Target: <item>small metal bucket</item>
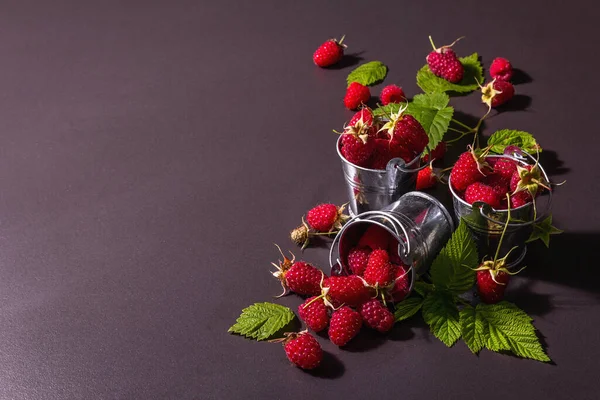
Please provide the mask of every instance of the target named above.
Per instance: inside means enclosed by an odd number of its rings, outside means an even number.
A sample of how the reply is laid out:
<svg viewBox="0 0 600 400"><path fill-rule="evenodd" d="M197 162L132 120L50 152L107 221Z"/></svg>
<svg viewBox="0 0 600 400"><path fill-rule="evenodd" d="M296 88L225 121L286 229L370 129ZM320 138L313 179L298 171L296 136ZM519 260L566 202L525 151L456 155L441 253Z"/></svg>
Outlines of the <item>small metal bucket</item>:
<svg viewBox="0 0 600 400"><path fill-rule="evenodd" d="M357 215L364 212L382 209L397 200L401 195L415 189L417 174L420 166L421 154L407 164L401 158L395 158L389 161L385 170L379 170L360 167L347 161L341 153L341 135L337 142L337 151L341 161L349 199L349 210L351 215Z"/></svg>
<svg viewBox="0 0 600 400"><path fill-rule="evenodd" d="M453 197L454 212L458 219L463 219L469 228L476 243L480 257L493 257L496 252L508 215L508 210L497 210L482 202L475 202L472 206L461 198L453 188L450 179L448 183ZM510 254L506 262L508 269L517 265L525 258L527 250L526 241L531 235L534 223L539 222L547 216L551 206L552 192L550 191L548 196L544 196L547 200L545 207L545 212L539 213L540 208L538 202L538 216L534 220L534 210L532 202L510 210L511 221L508 225L499 253L500 257L506 255L511 249L516 248ZM515 154L511 156L505 155L489 156L485 158L508 158L524 166L527 161L536 159L526 153L526 157ZM545 179L549 181L546 173L539 163L538 165Z"/></svg>
<svg viewBox="0 0 600 400"><path fill-rule="evenodd" d="M450 238L454 229L454 223L452 217L445 207L436 198L421 192L414 191L402 195L398 200L379 211L370 211L362 213L350 219L335 237L330 250L330 266L332 275L342 275L350 273L345 261L351 248L355 246L368 227L376 225L387 230L398 243L398 255L404 264L409 266L410 286L408 290L412 290L415 279L427 271L436 256Z"/></svg>

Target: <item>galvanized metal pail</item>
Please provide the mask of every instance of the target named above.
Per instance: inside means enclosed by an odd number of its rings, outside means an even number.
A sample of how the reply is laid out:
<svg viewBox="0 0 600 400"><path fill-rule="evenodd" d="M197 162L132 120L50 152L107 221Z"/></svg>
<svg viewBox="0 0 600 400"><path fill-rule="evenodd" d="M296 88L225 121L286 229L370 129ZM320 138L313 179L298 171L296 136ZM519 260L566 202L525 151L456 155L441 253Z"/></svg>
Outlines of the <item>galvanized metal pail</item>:
<svg viewBox="0 0 600 400"><path fill-rule="evenodd" d="M340 136L337 142L337 151L341 162L349 199L349 210L351 215L357 215L364 212L382 209L395 201L403 194L415 189L417 174L420 166L421 154L408 163L398 157L389 161L385 170L379 170L360 167L346 160L340 150L342 137Z"/></svg>
<svg viewBox="0 0 600 400"><path fill-rule="evenodd" d="M480 257L493 257L495 253L508 216L508 210L497 210L482 202L475 202L472 206L463 200L453 188L449 178L449 185L453 198L453 203L455 215L460 221L461 217L468 226L477 245ZM530 236L533 229L533 224L540 221L546 217L551 207L552 195L551 190L548 195L536 198L538 214L534 220L534 205L530 203L510 210L511 219L509 223L498 254L502 257L515 247L507 259L507 267L513 267L517 265L524 259L527 250L526 241ZM511 156L505 155L489 156L485 158L507 158L518 163L523 166L527 165L527 161L536 161L531 155L525 153L526 157L515 154ZM548 182L548 177L542 166L538 165L544 177ZM545 198L545 204L539 204L538 199ZM538 212L541 208L545 212Z"/></svg>

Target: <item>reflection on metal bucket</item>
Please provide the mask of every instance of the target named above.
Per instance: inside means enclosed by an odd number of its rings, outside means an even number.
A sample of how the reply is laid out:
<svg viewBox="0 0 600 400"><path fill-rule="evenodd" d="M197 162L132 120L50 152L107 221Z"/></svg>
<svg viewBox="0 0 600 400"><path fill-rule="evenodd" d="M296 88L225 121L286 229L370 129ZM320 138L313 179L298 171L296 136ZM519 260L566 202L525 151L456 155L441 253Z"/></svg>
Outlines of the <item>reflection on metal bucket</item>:
<svg viewBox="0 0 600 400"><path fill-rule="evenodd" d="M400 197L397 201L378 211L368 211L351 218L337 235L332 244L330 252L330 263L332 275L349 273L345 260L351 248L355 246L366 229L373 225L377 225L387 230L398 243L398 255L404 264L410 267L410 291L416 278L426 272L436 256L450 238L454 229L454 225L451 215L439 201L431 196L421 192L409 192Z"/></svg>
<svg viewBox="0 0 600 400"><path fill-rule="evenodd" d="M477 246L480 258L494 256L508 216L507 210L495 210L486 203L476 202L472 205L463 200L453 188L449 178L449 185L453 198L454 211L457 218L464 219L471 231ZM508 226L499 252L500 256L506 255L512 248L516 247L507 258L507 267L511 268L519 264L524 258L527 250L526 241L529 237L533 229L533 224L542 220L550 210L552 197L551 191L548 196L539 197L535 200L539 211L541 207L546 212L539 213L534 221L534 210L532 202L511 210L511 221ZM525 159L535 160L530 154L527 158L516 155L512 156L498 155L485 158L508 158L522 165L526 165ZM546 198L546 204L540 207L537 200ZM548 182L548 177L542 167L538 165L544 177Z"/></svg>
<svg viewBox="0 0 600 400"><path fill-rule="evenodd" d="M380 210L397 200L401 195L415 189L417 175L420 165L420 155L407 164L401 158L396 158L389 161L386 170L377 170L360 167L347 161L340 152L341 135L337 142L337 150L342 166L349 199L349 210L352 216L368 211Z"/></svg>

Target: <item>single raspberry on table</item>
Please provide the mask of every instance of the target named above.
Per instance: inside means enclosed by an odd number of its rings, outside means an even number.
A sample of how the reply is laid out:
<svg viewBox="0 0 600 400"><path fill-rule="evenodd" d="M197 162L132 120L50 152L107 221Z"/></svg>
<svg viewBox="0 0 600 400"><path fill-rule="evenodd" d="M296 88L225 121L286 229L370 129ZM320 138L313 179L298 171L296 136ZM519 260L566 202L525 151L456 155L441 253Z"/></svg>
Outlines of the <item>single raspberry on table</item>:
<svg viewBox="0 0 600 400"><path fill-rule="evenodd" d="M339 62L342 58L344 54L344 50L347 46L342 43L345 37L343 36L338 42L337 39L330 39L320 45L313 55L313 60L316 65L320 67L327 67L335 64Z"/></svg>
<svg viewBox="0 0 600 400"><path fill-rule="evenodd" d="M387 249L392 239L391 234L387 230L382 227L377 225L371 224L366 230L363 234L359 240L358 245L360 247L368 247L372 250L381 249Z"/></svg>
<svg viewBox="0 0 600 400"><path fill-rule="evenodd" d="M513 69L510 61L505 58L497 57L493 61L490 67L490 74L493 79L504 81L510 81L513 75Z"/></svg>
<svg viewBox="0 0 600 400"><path fill-rule="evenodd" d="M422 190L433 187L436 184L437 180L436 176L433 172L430 166L428 166L418 172L416 183L416 190Z"/></svg>
<svg viewBox="0 0 600 400"><path fill-rule="evenodd" d="M348 216L344 214L344 210L345 206L341 206L339 207L333 204L328 203L326 204L321 204L314 207L307 212L306 221L311 228L318 232L326 233L341 229L342 225L348 218Z"/></svg>
<svg viewBox="0 0 600 400"><path fill-rule="evenodd" d="M514 96L515 92L513 85L509 82L494 79L494 80L481 88L482 94L482 102L486 104L491 108L495 108L504 104L510 100Z"/></svg>
<svg viewBox="0 0 600 400"><path fill-rule="evenodd" d="M324 302L323 298L319 298L314 296L309 298L302 304L298 308L300 318L306 323L307 327L316 332L324 330L327 326L329 322L329 318L328 309Z"/></svg>
<svg viewBox="0 0 600 400"><path fill-rule="evenodd" d="M380 96L379 96L382 104L385 105L392 103L400 103L407 100L406 99L404 92L401 87L392 84L384 87L381 92Z"/></svg>
<svg viewBox="0 0 600 400"><path fill-rule="evenodd" d="M386 250L373 250L369 256L367 266L364 272L364 280L370 285L378 287L384 287L390 284L394 280L392 265L389 260L389 256Z"/></svg>
<svg viewBox="0 0 600 400"><path fill-rule="evenodd" d="M311 296L315 296L321 293L320 283L324 275L322 271L308 263L303 261L296 261L292 253L292 259L288 259L281 251L281 249L277 246L284 261L279 261L279 265L272 263L278 270L271 274L279 279L283 288L283 292L279 297L285 295L289 290L300 295Z"/></svg>
<svg viewBox="0 0 600 400"><path fill-rule="evenodd" d="M500 204L500 198L496 193L493 188L481 182L475 182L470 185L467 188L464 195L466 203L472 204L476 202L484 202L494 208L499 208Z"/></svg>
<svg viewBox="0 0 600 400"><path fill-rule="evenodd" d="M350 110L354 110L359 108L361 104L364 104L370 99L371 95L369 88L357 82L352 82L348 87L344 99L344 106Z"/></svg>
<svg viewBox="0 0 600 400"><path fill-rule="evenodd" d="M353 247L348 253L347 260L347 264L351 272L356 275L362 276L367 266L369 255L371 253L371 249L367 247Z"/></svg>
<svg viewBox="0 0 600 400"><path fill-rule="evenodd" d="M284 342L284 349L289 360L298 367L309 370L317 367L321 363L323 356L323 352L321 347L317 340L308 332L301 332L299 333L293 333L288 335Z"/></svg>
<svg viewBox="0 0 600 400"><path fill-rule="evenodd" d="M368 300L371 296L371 291L364 283L362 279L356 275L350 275L348 276L332 276L324 280L322 291L326 304L330 305L334 307L338 307L343 304L349 306L356 307Z"/></svg>
<svg viewBox="0 0 600 400"><path fill-rule="evenodd" d="M497 271L485 269L477 271L477 283L479 296L484 303L491 304L497 303L503 299L506 288L509 282L510 276L509 274L503 271Z"/></svg>
<svg viewBox="0 0 600 400"><path fill-rule="evenodd" d="M385 307L378 299L372 299L360 305L359 310L360 314L365 324L369 327L383 333L387 332L392 329L395 321L394 316L387 307Z"/></svg>
<svg viewBox="0 0 600 400"><path fill-rule="evenodd" d="M362 325L362 318L358 312L347 306L344 306L333 312L331 318L328 332L331 342L340 347L345 345L358 334Z"/></svg>
<svg viewBox="0 0 600 400"><path fill-rule="evenodd" d="M433 74L446 80L452 83L458 83L463 79L464 73L464 68L456 54L451 48L460 38L451 44L449 45L439 47L441 48L436 48L430 35L429 39L434 49L426 58L429 68Z"/></svg>
<svg viewBox="0 0 600 400"><path fill-rule="evenodd" d="M485 177L487 173L491 172L489 167L486 163L482 161L480 157L475 154L473 150L470 150L461 154L452 169L450 176L450 180L453 188L459 191L464 191L467 187L473 183L481 180Z"/></svg>

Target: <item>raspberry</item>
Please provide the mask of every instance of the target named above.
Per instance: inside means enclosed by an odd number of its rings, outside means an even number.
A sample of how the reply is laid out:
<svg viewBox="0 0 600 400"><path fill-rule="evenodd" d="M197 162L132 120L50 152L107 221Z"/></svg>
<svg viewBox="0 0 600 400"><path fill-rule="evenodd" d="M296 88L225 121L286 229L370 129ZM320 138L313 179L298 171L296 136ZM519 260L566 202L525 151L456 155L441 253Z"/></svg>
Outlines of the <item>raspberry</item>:
<svg viewBox="0 0 600 400"><path fill-rule="evenodd" d="M372 299L360 306L359 311L364 323L369 327L383 333L387 332L392 329L395 321L394 316L387 307L385 307L378 299Z"/></svg>
<svg viewBox="0 0 600 400"><path fill-rule="evenodd" d="M333 204L321 204L308 211L306 220L309 226L316 231L325 233L340 229L343 223L348 217L343 213L344 209L344 206L338 207Z"/></svg>
<svg viewBox="0 0 600 400"><path fill-rule="evenodd" d="M387 249L392 238L390 233L385 229L377 225L371 224L364 233L361 237L358 243L358 247L368 247L372 250L379 249Z"/></svg>
<svg viewBox="0 0 600 400"><path fill-rule="evenodd" d="M517 208L522 206L532 201L532 198L530 193L526 191L521 191L514 194L510 197L511 204L511 208Z"/></svg>
<svg viewBox="0 0 600 400"><path fill-rule="evenodd" d="M368 165L369 168L381 170L385 170L389 161L393 158L390 146L389 140L385 139L374 139L374 150Z"/></svg>
<svg viewBox="0 0 600 400"><path fill-rule="evenodd" d="M379 97L383 105L386 105L390 103L400 103L406 100L405 95L401 87L394 85L388 85L382 89L381 93Z"/></svg>
<svg viewBox="0 0 600 400"><path fill-rule="evenodd" d="M465 201L470 204L478 201L487 203L489 205L494 208L499 208L500 204L500 198L495 192L493 188L483 183L479 182L475 182L468 186L465 192Z"/></svg>
<svg viewBox="0 0 600 400"><path fill-rule="evenodd" d="M329 317L327 307L322 298L310 297L303 304L298 307L298 312L301 319L306 323L307 327L317 332L324 330L327 326L329 322Z"/></svg>
<svg viewBox="0 0 600 400"><path fill-rule="evenodd" d="M416 190L422 190L433 187L437 181L436 177L431 168L428 166L418 172L416 183Z"/></svg>
<svg viewBox="0 0 600 400"><path fill-rule="evenodd" d="M377 134L377 127L373 125L375 125L375 119L371 109L365 106L360 111L356 112L350 120L345 130L347 134L348 133L355 134L353 135L358 136L366 134L374 139Z"/></svg>
<svg viewBox="0 0 600 400"><path fill-rule="evenodd" d="M351 110L357 109L360 105L365 103L369 100L371 96L369 88L357 82L352 82L348 87L344 99L344 103L345 107Z"/></svg>
<svg viewBox="0 0 600 400"><path fill-rule="evenodd" d="M510 278L509 274L503 271L494 271L496 281L500 283L494 282L491 270L479 270L477 273L477 283L479 296L484 303L491 304L497 303L503 299L505 290L508 284Z"/></svg>
<svg viewBox="0 0 600 400"><path fill-rule="evenodd" d="M494 173L498 174L504 179L508 182L511 178L513 174L517 171L517 166L515 162L509 159L505 158L501 158L496 161L493 167Z"/></svg>
<svg viewBox="0 0 600 400"><path fill-rule="evenodd" d="M497 80L508 81L512 78L513 72L512 66L508 59L500 57L494 59L490 67L490 74L492 78Z"/></svg>
<svg viewBox="0 0 600 400"><path fill-rule="evenodd" d="M494 80L481 88L482 92L482 102L493 108L497 107L504 104L508 101L513 97L515 92L513 85L509 82L498 80Z"/></svg>
<svg viewBox="0 0 600 400"><path fill-rule="evenodd" d="M408 268L405 264L393 264L394 272L394 276L395 282L394 287L390 290L389 294L391 297L392 301L397 302L401 301L408 295L410 286Z"/></svg>
<svg viewBox="0 0 600 400"><path fill-rule="evenodd" d="M314 369L319 365L323 357L323 352L321 347L317 340L312 335L307 332L302 333L294 333L289 335L284 342L284 349L289 360L297 366L303 369Z"/></svg>
<svg viewBox="0 0 600 400"><path fill-rule="evenodd" d="M445 141L442 141L438 143L438 145L428 154L424 155L422 159L424 163L426 163L430 161L430 155L432 160L443 160L445 154L447 149L447 145Z"/></svg>
<svg viewBox="0 0 600 400"><path fill-rule="evenodd" d="M367 267L364 272L364 279L369 285L381 287L389 285L394 279L392 267L391 262L390 264L388 254L386 250L374 250L369 256Z"/></svg>
<svg viewBox="0 0 600 400"><path fill-rule="evenodd" d="M339 62L342 58L344 54L344 49L348 46L342 44L344 37L338 41L335 39L330 39L325 42L314 52L313 56L313 60L316 65L320 67L327 67L335 64Z"/></svg>
<svg viewBox="0 0 600 400"><path fill-rule="evenodd" d="M398 156L408 163L423 152L429 141L427 134L419 122L411 115L405 114L394 120L394 124L393 133L390 142L392 153L395 157Z"/></svg>
<svg viewBox="0 0 600 400"><path fill-rule="evenodd" d="M482 180L486 176L478 170L478 159L471 150L466 152L461 154L452 169L450 176L451 183L454 189L459 191L463 191L472 183ZM479 167L484 172L484 167L480 166Z"/></svg>
<svg viewBox="0 0 600 400"><path fill-rule="evenodd" d="M344 133L342 136L341 147L341 152L346 160L360 167L364 167L375 150L375 143L373 139L366 138L366 142L351 134Z"/></svg>
<svg viewBox="0 0 600 400"><path fill-rule="evenodd" d="M351 275L347 276L333 276L326 279L323 284L323 292L325 295L328 302L335 307L337 307L343 304L354 307L358 306L369 299L371 295L369 288L364 284L361 278L355 275Z"/></svg>
<svg viewBox="0 0 600 400"><path fill-rule="evenodd" d="M483 183L491 187L496 195L501 201L506 199L506 195L509 191L509 186L510 178L508 179L504 178L500 173L494 173L484 178Z"/></svg>
<svg viewBox="0 0 600 400"><path fill-rule="evenodd" d="M460 38L450 45L439 47L441 48L436 48L430 36L429 38L434 49L426 58L429 68L433 74L446 80L452 83L459 83L463 78L464 72L464 68L454 52L450 47L454 45Z"/></svg>
<svg viewBox="0 0 600 400"><path fill-rule="evenodd" d="M332 314L329 330L328 332L331 342L340 347L345 345L358 334L362 325L362 319L359 313L347 306L343 306Z"/></svg>
<svg viewBox="0 0 600 400"><path fill-rule="evenodd" d="M284 295L290 290L300 295L315 296L321 293L321 289L320 284L324 274L323 272L308 263L301 261L295 262L293 256L291 260L284 256L280 248L279 250L284 260L279 262L279 265L272 263L278 270L272 273L275 277L279 279L283 288L283 292L280 296Z"/></svg>
<svg viewBox="0 0 600 400"><path fill-rule="evenodd" d="M370 248L366 247L353 247L349 252L347 258L347 263L349 268L353 274L362 276L367 266L368 258L371 252Z"/></svg>

